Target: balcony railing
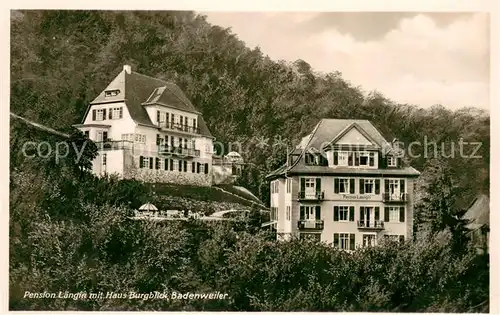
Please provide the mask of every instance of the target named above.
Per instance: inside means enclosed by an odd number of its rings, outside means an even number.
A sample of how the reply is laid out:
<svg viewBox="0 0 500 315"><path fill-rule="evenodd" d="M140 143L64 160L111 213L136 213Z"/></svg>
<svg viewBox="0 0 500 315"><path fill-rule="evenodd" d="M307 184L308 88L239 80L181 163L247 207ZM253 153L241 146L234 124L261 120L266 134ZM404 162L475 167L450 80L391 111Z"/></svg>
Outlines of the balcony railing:
<svg viewBox="0 0 500 315"><path fill-rule="evenodd" d="M158 121L157 126L161 128L171 130L197 134L201 132L200 131L198 127L195 127L183 124L182 125L178 123L168 122L159 122Z"/></svg>
<svg viewBox="0 0 500 315"><path fill-rule="evenodd" d="M159 154L168 155L173 155L191 157L199 157L200 155L200 150L198 150L190 148L177 147L165 145L158 145L158 152Z"/></svg>
<svg viewBox="0 0 500 315"><path fill-rule="evenodd" d="M404 203L406 202L408 198L407 193L385 193L381 196L383 197L383 202L390 203Z"/></svg>
<svg viewBox="0 0 500 315"><path fill-rule="evenodd" d="M324 227L324 221L322 220L299 220L298 223L298 229L303 229L301 230L309 229L318 230L322 230Z"/></svg>
<svg viewBox="0 0 500 315"><path fill-rule="evenodd" d="M99 151L100 150L104 151L115 150L130 149L134 146L132 141L122 140L112 141L114 140L106 140L108 141L103 141L95 142L96 145Z"/></svg>
<svg viewBox="0 0 500 315"><path fill-rule="evenodd" d="M319 192L317 191L313 193L307 193L303 191L299 191L301 192L298 192L298 199L301 200L324 200L324 191Z"/></svg>
<svg viewBox="0 0 500 315"><path fill-rule="evenodd" d="M369 221L363 220L358 220L358 228L361 229L375 229L380 230L384 229L384 221L380 220Z"/></svg>

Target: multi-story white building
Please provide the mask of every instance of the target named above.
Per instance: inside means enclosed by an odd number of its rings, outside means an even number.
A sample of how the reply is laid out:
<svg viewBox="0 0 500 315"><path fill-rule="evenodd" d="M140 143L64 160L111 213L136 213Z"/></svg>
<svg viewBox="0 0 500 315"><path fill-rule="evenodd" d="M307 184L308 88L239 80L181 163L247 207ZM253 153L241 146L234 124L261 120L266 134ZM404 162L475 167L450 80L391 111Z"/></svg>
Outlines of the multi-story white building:
<svg viewBox="0 0 500 315"><path fill-rule="evenodd" d="M311 134L303 139L294 151L289 154L287 163L268 175L271 191L271 224L275 226L279 239L289 239L293 237L309 237L330 243L341 249L351 250L364 246L374 246L382 240L390 238L401 241L411 237L413 221L413 194L414 180L421 174L412 167L403 165L400 151L392 144L388 143L377 129L367 120L322 119L316 126Z"/></svg>
<svg viewBox="0 0 500 315"><path fill-rule="evenodd" d="M148 181L209 186L212 182L211 172L213 148L213 138L202 117L178 86L172 83L133 72L130 66L125 65L122 70L111 82L90 104L84 116L82 124L74 125L99 145L99 155L93 162L93 172L98 175L115 174L122 178L134 178Z"/></svg>

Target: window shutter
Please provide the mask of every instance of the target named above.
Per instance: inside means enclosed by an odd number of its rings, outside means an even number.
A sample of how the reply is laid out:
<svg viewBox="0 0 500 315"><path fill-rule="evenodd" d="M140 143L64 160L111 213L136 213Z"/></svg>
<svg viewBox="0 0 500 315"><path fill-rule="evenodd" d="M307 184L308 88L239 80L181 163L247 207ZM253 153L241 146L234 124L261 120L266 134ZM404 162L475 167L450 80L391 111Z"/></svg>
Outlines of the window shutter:
<svg viewBox="0 0 500 315"><path fill-rule="evenodd" d="M120 107L119 110L119 117L120 119L123 118L123 107Z"/></svg>
<svg viewBox="0 0 500 315"><path fill-rule="evenodd" d="M363 220L363 216L364 208L366 207L362 206L360 207L359 216L359 220L361 221Z"/></svg>
<svg viewBox="0 0 500 315"><path fill-rule="evenodd" d="M404 243L405 239L405 236L403 235L399 235L399 241L400 243Z"/></svg>
<svg viewBox="0 0 500 315"><path fill-rule="evenodd" d="M359 166L359 153L357 152L355 152L354 163L355 161L355 166Z"/></svg>
<svg viewBox="0 0 500 315"><path fill-rule="evenodd" d="M359 192L360 194L364 194L364 179L360 179L359 181L360 185L359 188Z"/></svg>
<svg viewBox="0 0 500 315"><path fill-rule="evenodd" d="M150 159L150 161L149 165L150 169L153 169L153 157L148 158Z"/></svg>
<svg viewBox="0 0 500 315"><path fill-rule="evenodd" d="M319 193L321 192L321 178L316 178L316 192Z"/></svg>
<svg viewBox="0 0 500 315"><path fill-rule="evenodd" d="M160 121L160 112L158 109L157 111L156 120L158 124Z"/></svg>
<svg viewBox="0 0 500 315"><path fill-rule="evenodd" d="M197 166L197 173L200 173L200 167L201 165L198 161Z"/></svg>
<svg viewBox="0 0 500 315"><path fill-rule="evenodd" d="M350 215L349 219L351 222L355 221L355 208L354 206L350 206L349 209L349 217Z"/></svg>
<svg viewBox="0 0 500 315"><path fill-rule="evenodd" d="M95 121L96 119L96 111L94 108L92 111L92 121Z"/></svg>
<svg viewBox="0 0 500 315"><path fill-rule="evenodd" d="M376 195L380 194L380 179L375 179L375 194L378 194Z"/></svg>
<svg viewBox="0 0 500 315"><path fill-rule="evenodd" d="M316 220L321 220L321 206L317 205L319 206L316 206Z"/></svg>
<svg viewBox="0 0 500 315"><path fill-rule="evenodd" d="M339 192L339 180L338 178L334 178L334 191L337 195Z"/></svg>
<svg viewBox="0 0 500 315"><path fill-rule="evenodd" d="M173 171L174 165L174 160L172 159L170 159L170 170Z"/></svg>
<svg viewBox="0 0 500 315"><path fill-rule="evenodd" d="M355 179L353 178L351 179L350 180L350 185L349 183L350 189L350 193L353 194L355 193Z"/></svg>
<svg viewBox="0 0 500 315"><path fill-rule="evenodd" d="M402 166L402 158L398 158L400 157L396 158L396 167L398 167L398 168Z"/></svg>
<svg viewBox="0 0 500 315"><path fill-rule="evenodd" d="M301 178L301 188L300 186L301 190L299 191L304 192L305 190L305 178Z"/></svg>
<svg viewBox="0 0 500 315"><path fill-rule="evenodd" d="M400 208L400 222L405 222L405 208L406 207L402 206Z"/></svg>
<svg viewBox="0 0 500 315"><path fill-rule="evenodd" d="M166 159L164 161L164 169L167 170L168 170L168 161L170 160Z"/></svg>
<svg viewBox="0 0 500 315"><path fill-rule="evenodd" d="M113 110L114 109L110 108L109 113L109 117L107 117L111 120L113 118L112 115Z"/></svg>
<svg viewBox="0 0 500 315"><path fill-rule="evenodd" d="M192 162L191 169L192 167L192 173L195 173L196 169L196 165L195 162Z"/></svg>
<svg viewBox="0 0 500 315"><path fill-rule="evenodd" d="M353 153L351 152L349 152L348 157L348 166L352 166L353 164Z"/></svg>
<svg viewBox="0 0 500 315"><path fill-rule="evenodd" d="M405 179L401 179L400 182L400 192L403 193L405 192Z"/></svg>
<svg viewBox="0 0 500 315"><path fill-rule="evenodd" d="M205 174L208 174L209 170L209 166L208 163L205 163Z"/></svg>
<svg viewBox="0 0 500 315"><path fill-rule="evenodd" d="M369 166L374 166L374 155L373 157L370 153L369 160Z"/></svg>
<svg viewBox="0 0 500 315"><path fill-rule="evenodd" d="M377 221L380 220L380 209L379 207L375 207L375 218L373 218Z"/></svg>
<svg viewBox="0 0 500 315"><path fill-rule="evenodd" d="M304 207L302 206L300 206L300 220L304 220L305 214Z"/></svg>
<svg viewBox="0 0 500 315"><path fill-rule="evenodd" d="M334 221L338 221L339 219L339 208L338 206L334 206Z"/></svg>
<svg viewBox="0 0 500 315"><path fill-rule="evenodd" d="M103 143L105 140L106 142L108 138L108 134L107 131L103 131L103 135L102 139Z"/></svg>
<svg viewBox="0 0 500 315"><path fill-rule="evenodd" d="M355 234L350 234L350 250L355 250Z"/></svg>
<svg viewBox="0 0 500 315"><path fill-rule="evenodd" d="M334 165L338 165L338 153L339 152L335 151L333 153L334 160L333 163Z"/></svg>
<svg viewBox="0 0 500 315"><path fill-rule="evenodd" d="M155 169L159 169L159 158L155 158Z"/></svg>
<svg viewBox="0 0 500 315"><path fill-rule="evenodd" d="M143 168L143 156L140 156L139 163L139 168Z"/></svg>
<svg viewBox="0 0 500 315"><path fill-rule="evenodd" d="M338 233L334 233L334 246L335 248L339 248L339 235Z"/></svg>
<svg viewBox="0 0 500 315"><path fill-rule="evenodd" d="M389 193L389 181L387 178L384 182L384 189L385 193Z"/></svg>
<svg viewBox="0 0 500 315"><path fill-rule="evenodd" d="M106 109L103 109L103 120L106 120Z"/></svg>
<svg viewBox="0 0 500 315"><path fill-rule="evenodd" d="M178 171L181 172L182 172L182 160L179 160L178 163Z"/></svg>
<svg viewBox="0 0 500 315"><path fill-rule="evenodd" d="M389 222L389 207L385 207L384 210L384 220L385 222Z"/></svg>

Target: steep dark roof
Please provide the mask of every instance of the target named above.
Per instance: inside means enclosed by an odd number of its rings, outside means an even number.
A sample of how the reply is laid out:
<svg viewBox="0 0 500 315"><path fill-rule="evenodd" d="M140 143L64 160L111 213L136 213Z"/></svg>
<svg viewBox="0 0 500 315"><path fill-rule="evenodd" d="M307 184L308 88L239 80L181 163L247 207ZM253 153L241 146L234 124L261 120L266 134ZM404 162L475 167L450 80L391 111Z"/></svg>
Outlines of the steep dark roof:
<svg viewBox="0 0 500 315"><path fill-rule="evenodd" d="M87 116L89 110L91 105L124 101L131 116L136 123L149 126L156 127L152 122L144 106L151 104L157 104L197 114L200 133L205 136L212 137L212 136L203 118L179 87L174 83L165 81L134 72L129 73L123 69L112 81L90 104L83 119ZM106 97L104 92L109 90L121 90L117 96Z"/></svg>
<svg viewBox="0 0 500 315"><path fill-rule="evenodd" d="M293 174L332 174L375 175L400 176L419 176L421 173L412 167L405 167L397 169L373 169L331 168L327 166L306 165L304 159L304 153L317 151L323 149L326 145L339 138L353 128L356 128L372 142L374 148L382 149L386 153L391 151L392 147L370 121L366 120L344 119L322 119L314 128L311 134L303 138L300 144L294 149L293 154L297 155L301 153L300 157L289 166L284 165L268 174L267 178L282 176L286 173Z"/></svg>

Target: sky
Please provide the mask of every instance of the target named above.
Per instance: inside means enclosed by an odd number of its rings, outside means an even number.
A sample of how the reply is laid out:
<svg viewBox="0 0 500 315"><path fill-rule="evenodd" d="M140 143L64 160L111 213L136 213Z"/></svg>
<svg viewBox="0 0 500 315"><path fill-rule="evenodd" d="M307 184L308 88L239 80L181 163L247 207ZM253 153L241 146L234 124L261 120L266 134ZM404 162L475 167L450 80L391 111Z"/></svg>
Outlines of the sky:
<svg viewBox="0 0 500 315"><path fill-rule="evenodd" d="M403 12L270 12L198 12L207 16L207 22L229 28L251 48L259 46L263 52L273 59L293 61L301 59L309 63L315 71L326 72L340 71L345 79L366 92L376 90L394 101L426 107L439 104L451 109L473 106L489 110L490 47L488 13L473 13L443 12L435 13Z"/></svg>

